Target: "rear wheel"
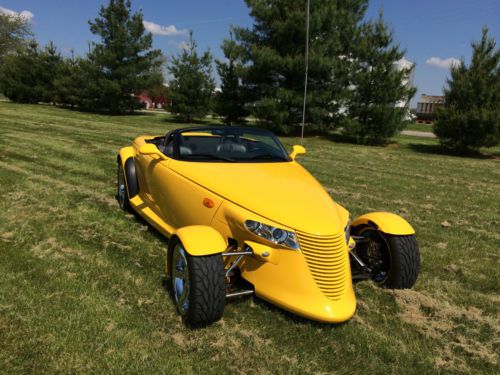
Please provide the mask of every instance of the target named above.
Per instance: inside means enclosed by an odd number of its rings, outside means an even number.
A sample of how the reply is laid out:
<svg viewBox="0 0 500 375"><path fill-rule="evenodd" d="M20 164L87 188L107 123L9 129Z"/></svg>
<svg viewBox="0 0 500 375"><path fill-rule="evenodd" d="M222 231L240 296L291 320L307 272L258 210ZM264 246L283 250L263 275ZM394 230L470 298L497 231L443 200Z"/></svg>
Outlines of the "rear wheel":
<svg viewBox="0 0 500 375"><path fill-rule="evenodd" d="M174 239L175 242L172 247L170 267L171 284L174 301L179 312L187 324L193 327L201 327L206 326L220 319L223 313L225 304L225 292L224 267L221 254L217 254L205 256L190 256L185 249L181 241Z"/></svg>
<svg viewBox="0 0 500 375"><path fill-rule="evenodd" d="M361 236L369 238L368 244L359 250L357 254L367 265L372 270L373 276L373 280L380 285L388 288L397 289L402 289L411 288L415 283L419 274L420 260L419 247L414 235L409 235L399 236L386 234L369 227L360 230L357 234Z"/></svg>
<svg viewBox="0 0 500 375"><path fill-rule="evenodd" d="M120 160L119 160L117 164L117 199L119 203L121 209L125 211L131 212L131 208L127 188L125 178L124 170Z"/></svg>

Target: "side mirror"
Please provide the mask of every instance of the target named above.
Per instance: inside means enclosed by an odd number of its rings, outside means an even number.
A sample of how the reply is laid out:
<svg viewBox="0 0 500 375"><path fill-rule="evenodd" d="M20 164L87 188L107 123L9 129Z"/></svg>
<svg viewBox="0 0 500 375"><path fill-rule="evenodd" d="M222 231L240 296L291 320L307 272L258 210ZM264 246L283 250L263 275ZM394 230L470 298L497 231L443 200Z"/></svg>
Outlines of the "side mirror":
<svg viewBox="0 0 500 375"><path fill-rule="evenodd" d="M159 150L156 146L156 145L150 143L146 143L139 148L139 153L143 155L157 155L162 158L164 158L160 151Z"/></svg>
<svg viewBox="0 0 500 375"><path fill-rule="evenodd" d="M297 155L301 154L305 154L306 153L306 149L302 146L298 145L294 145L292 149L292 151L289 156L290 156L292 160L295 160Z"/></svg>

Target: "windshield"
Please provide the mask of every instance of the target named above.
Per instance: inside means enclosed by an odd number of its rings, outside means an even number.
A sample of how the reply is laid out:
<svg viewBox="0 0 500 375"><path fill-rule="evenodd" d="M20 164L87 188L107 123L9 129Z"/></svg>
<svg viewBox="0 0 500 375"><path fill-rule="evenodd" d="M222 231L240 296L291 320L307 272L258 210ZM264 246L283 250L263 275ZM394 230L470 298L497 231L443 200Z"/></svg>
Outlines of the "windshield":
<svg viewBox="0 0 500 375"><path fill-rule="evenodd" d="M271 132L262 129L219 127L221 128L195 129L186 129L178 133L177 143L178 141L179 159L189 161L245 162L278 162L291 161L281 143Z"/></svg>

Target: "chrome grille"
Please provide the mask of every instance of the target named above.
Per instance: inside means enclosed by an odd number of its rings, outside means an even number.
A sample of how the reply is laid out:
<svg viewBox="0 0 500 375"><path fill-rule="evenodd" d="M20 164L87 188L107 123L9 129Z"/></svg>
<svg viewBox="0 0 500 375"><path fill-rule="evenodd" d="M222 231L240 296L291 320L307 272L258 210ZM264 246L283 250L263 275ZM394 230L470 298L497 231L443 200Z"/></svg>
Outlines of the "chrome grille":
<svg viewBox="0 0 500 375"><path fill-rule="evenodd" d="M297 232L300 248L304 256L313 277L322 292L329 298L333 300L340 299L345 289L347 268L347 251L344 234L342 233L336 236L317 236L301 232Z"/></svg>

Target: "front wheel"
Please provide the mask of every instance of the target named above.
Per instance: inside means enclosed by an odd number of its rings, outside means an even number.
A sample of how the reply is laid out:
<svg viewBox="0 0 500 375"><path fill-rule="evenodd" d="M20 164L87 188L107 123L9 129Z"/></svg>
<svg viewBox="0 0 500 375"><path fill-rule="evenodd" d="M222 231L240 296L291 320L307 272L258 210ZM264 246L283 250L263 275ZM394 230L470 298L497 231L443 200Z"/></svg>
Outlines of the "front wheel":
<svg viewBox="0 0 500 375"><path fill-rule="evenodd" d="M418 276L420 265L420 256L418 244L414 235L407 235L399 236L386 234L371 228L364 228L358 234L369 239L366 245L357 253L360 257L368 266L372 270L373 280L380 285L392 289L402 289L411 288L415 283Z"/></svg>
<svg viewBox="0 0 500 375"><path fill-rule="evenodd" d="M122 210L130 212L132 211L129 199L125 178L124 170L120 160L119 160L117 164L117 198L119 205Z"/></svg>
<svg viewBox="0 0 500 375"><path fill-rule="evenodd" d="M174 240L175 242L172 248L170 267L170 275L174 301L178 311L189 326L196 327L201 327L209 325L222 317L225 305L225 291L224 268L223 260L221 255L217 254L205 256L190 256L185 249L182 243L178 240Z"/></svg>

